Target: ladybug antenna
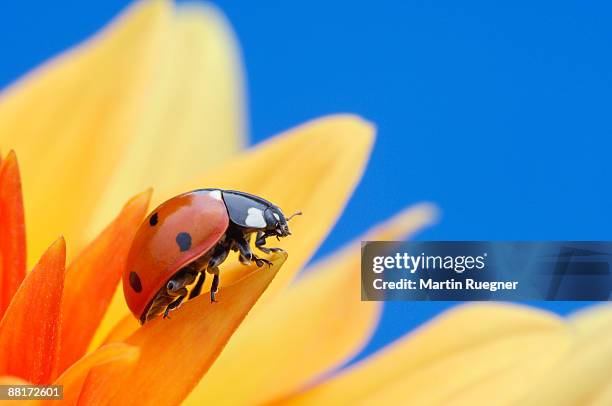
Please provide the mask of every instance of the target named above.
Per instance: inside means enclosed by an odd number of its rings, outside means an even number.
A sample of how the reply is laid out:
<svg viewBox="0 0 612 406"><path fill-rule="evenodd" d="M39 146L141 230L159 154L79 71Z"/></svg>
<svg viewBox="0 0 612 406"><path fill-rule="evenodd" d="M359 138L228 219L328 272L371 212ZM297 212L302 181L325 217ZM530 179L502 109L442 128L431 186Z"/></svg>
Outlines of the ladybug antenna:
<svg viewBox="0 0 612 406"><path fill-rule="evenodd" d="M298 211L289 216L286 220L287 221L291 220L294 216L301 215L302 215L302 212L300 211Z"/></svg>

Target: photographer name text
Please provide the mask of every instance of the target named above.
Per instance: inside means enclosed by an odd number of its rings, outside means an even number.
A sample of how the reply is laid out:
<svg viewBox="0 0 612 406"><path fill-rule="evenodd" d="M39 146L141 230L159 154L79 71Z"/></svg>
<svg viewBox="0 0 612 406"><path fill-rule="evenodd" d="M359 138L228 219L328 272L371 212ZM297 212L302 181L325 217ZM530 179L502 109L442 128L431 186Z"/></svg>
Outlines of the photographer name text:
<svg viewBox="0 0 612 406"><path fill-rule="evenodd" d="M516 290L519 282L515 281L492 280L492 281L482 280L482 274L486 268L487 252L477 256L451 255L444 256L438 255L426 255L422 253L418 255L411 255L407 253L398 253L390 256L375 256L372 261L372 272L382 277L372 279L372 285L375 290L457 290L484 290L494 292L500 290ZM421 276L417 273L429 272L433 271L461 273L468 272L480 273L480 278L472 278L468 277L457 280L451 277L444 279ZM398 278L397 271L408 273L412 278L417 275L418 279ZM395 273L390 275L390 271ZM387 278L383 278L386 274Z"/></svg>

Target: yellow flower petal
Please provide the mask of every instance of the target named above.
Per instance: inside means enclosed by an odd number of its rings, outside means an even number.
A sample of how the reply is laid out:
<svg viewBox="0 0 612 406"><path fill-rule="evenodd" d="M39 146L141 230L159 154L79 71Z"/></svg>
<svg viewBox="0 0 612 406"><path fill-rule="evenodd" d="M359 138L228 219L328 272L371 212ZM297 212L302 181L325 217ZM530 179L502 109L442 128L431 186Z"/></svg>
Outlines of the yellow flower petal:
<svg viewBox="0 0 612 406"><path fill-rule="evenodd" d="M93 237L134 192L153 185L164 190L224 158L241 144L243 125L235 44L224 22L210 9L174 13L171 2L156 0L139 2L101 33L86 43L62 55L28 75L3 94L0 100L0 146L15 149L20 156L28 229L28 251L30 262L38 257L54 236L62 232L70 242L70 249L78 251L86 240L85 231ZM93 226L87 227L94 215Z"/></svg>
<svg viewBox="0 0 612 406"><path fill-rule="evenodd" d="M435 217L435 209L428 205L421 205L407 210L366 234L331 257L313 266L313 270L259 309L254 316L247 319L236 333L212 368L186 400L185 404L198 405L212 403L221 399L228 404L261 404L296 390L323 373L340 365L362 348L376 326L382 306L380 302L362 302L360 296L360 241L382 239L399 240L432 222ZM248 379L227 379L245 374L245 365L248 370Z"/></svg>
<svg viewBox="0 0 612 406"><path fill-rule="evenodd" d="M262 300L272 296L290 282L298 271L312 255L329 231L342 211L362 173L367 161L373 139L373 129L371 125L357 117L345 115L328 117L305 124L267 141L208 173L202 175L199 182L186 183L179 191L184 191L204 187L215 187L240 190L256 194L268 199L282 208L288 214L301 209L305 215L292 219L290 225L293 235L280 241L270 240L271 246L279 246L287 250L290 255L282 273L275 279ZM122 295L117 292L94 341L100 344L113 327L129 314ZM245 267L232 267L226 269L221 265L221 286L232 284L244 276ZM237 260L233 255L226 263Z"/></svg>
<svg viewBox="0 0 612 406"><path fill-rule="evenodd" d="M591 306L583 310L577 311L569 317L569 322L579 335L589 336L612 327L612 305L609 303L605 303L599 305Z"/></svg>
<svg viewBox="0 0 612 406"><path fill-rule="evenodd" d="M221 288L218 293L218 302L213 303L204 295L183 304L181 308L171 313L171 319L158 318L147 323L126 340L128 344L140 347L141 355L137 365L130 376L126 377L113 404L152 404L167 405L180 403L211 366L229 339L251 308L271 282L288 256L281 252L268 258L273 262L271 267L264 267L256 270L251 265L249 275L234 285Z"/></svg>
<svg viewBox="0 0 612 406"><path fill-rule="evenodd" d="M570 342L566 327L562 321L549 313L524 307L498 304L478 304L458 307L448 312L391 346L343 372L334 378L302 393L299 397L292 399L293 403L314 404L349 404L359 401L378 404L446 404L465 391L470 391L474 386L507 372L519 377L518 382L506 382L511 393L513 384L524 388L528 384L515 371L522 369L526 377L536 375L558 360L566 352ZM498 393L494 401L503 403L503 393ZM517 393L509 395L515 398Z"/></svg>
<svg viewBox="0 0 612 406"><path fill-rule="evenodd" d="M542 405L546 404L557 405L612 405L612 344L610 338L611 330L608 330L605 336L595 337L590 342L581 342L569 356L549 371L545 378L532 381L530 394L519 401L521 405Z"/></svg>
<svg viewBox="0 0 612 406"><path fill-rule="evenodd" d="M612 339L612 306L606 304L593 307L575 314L568 320L574 336L572 351L568 353L566 358L548 373L546 377L532 382L532 388L530 394L521 400L522 404L531 405L553 404L558 405L608 405L612 404Z"/></svg>
<svg viewBox="0 0 612 406"><path fill-rule="evenodd" d="M146 100L141 100L142 118L139 128L134 129L132 142L115 168L112 178L97 206L92 226L88 231L91 236L111 218L120 201L137 190L151 186L155 188L154 207L173 196L185 191L178 188L187 180L196 181L204 170L222 162L242 148L246 132L245 128L242 74L238 46L228 22L214 6L193 3L178 5L172 20L164 33L166 37L162 41L151 79L156 85L149 88Z"/></svg>
<svg viewBox="0 0 612 406"><path fill-rule="evenodd" d="M80 394L84 384L90 373L96 370L96 368L117 362L121 365L125 365L139 356L139 349L122 343L114 343L102 347L90 354L82 358L61 374L53 384L63 386L64 396L63 404L72 405L76 405L79 399ZM48 400L45 404L54 405L58 401ZM114 391L118 388L119 382L114 382ZM105 385L109 382L105 381L100 383ZM110 390L113 385L109 385Z"/></svg>

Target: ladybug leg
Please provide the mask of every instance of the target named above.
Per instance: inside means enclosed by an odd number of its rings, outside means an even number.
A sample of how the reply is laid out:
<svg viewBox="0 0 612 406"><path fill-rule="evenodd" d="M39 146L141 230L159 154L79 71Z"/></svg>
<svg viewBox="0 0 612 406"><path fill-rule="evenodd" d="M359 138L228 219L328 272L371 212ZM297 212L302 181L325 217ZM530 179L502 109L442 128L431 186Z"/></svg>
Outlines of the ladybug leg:
<svg viewBox="0 0 612 406"><path fill-rule="evenodd" d="M211 258L208 263L208 268L210 269L218 267L222 263L224 262L227 257L229 253L230 249L227 245L223 244L216 245L216 247Z"/></svg>
<svg viewBox="0 0 612 406"><path fill-rule="evenodd" d="M179 293L179 296L167 306L164 312L163 317L164 318L169 318L168 314L169 314L170 311L174 310L179 307L187 295L188 293L186 288L183 288L176 292Z"/></svg>
<svg viewBox="0 0 612 406"><path fill-rule="evenodd" d="M257 237L255 243L256 248L265 253L268 254L272 252L284 252L284 250L280 248L268 247L263 247L266 243L266 238L270 236L270 235L260 231L260 232L257 233Z"/></svg>
<svg viewBox="0 0 612 406"><path fill-rule="evenodd" d="M212 274L213 274L213 279L210 292L211 303L216 302L215 296L218 291L220 277L219 279L219 268L215 268L213 269L209 269L208 272Z"/></svg>
<svg viewBox="0 0 612 406"><path fill-rule="evenodd" d="M251 260L245 257L241 254L239 256L239 260L243 265L247 266L251 264Z"/></svg>
<svg viewBox="0 0 612 406"><path fill-rule="evenodd" d="M189 294L188 300L189 299L190 300L200 295L201 293L202 288L205 281L205 272L200 272L199 274L199 278L196 284Z"/></svg>
<svg viewBox="0 0 612 406"><path fill-rule="evenodd" d="M255 245L259 250L267 254L271 253L271 249L264 246L266 242L266 239L268 235L260 231L259 231L256 238Z"/></svg>
<svg viewBox="0 0 612 406"><path fill-rule="evenodd" d="M258 267L262 267L265 263L266 264L270 267L272 266L272 262L267 259L254 256L254 259Z"/></svg>
<svg viewBox="0 0 612 406"><path fill-rule="evenodd" d="M252 256L244 256L243 252L248 252L244 249L245 245L243 242L239 245L242 246L242 252L239 247L238 240L242 241L239 233L236 237L235 235L232 239L237 240L232 245L234 251L240 251L239 260L242 264L247 266L251 264ZM247 234L243 236L246 243L246 247L249 247L250 245L251 234ZM250 250L247 251L250 252Z"/></svg>
<svg viewBox="0 0 612 406"><path fill-rule="evenodd" d="M272 262L266 259L255 256L252 251L247 241L244 236L239 236L241 237L236 237L234 241L240 252L241 257L255 261L258 267L262 267L265 264L271 266Z"/></svg>
<svg viewBox="0 0 612 406"><path fill-rule="evenodd" d="M179 294L179 292L183 292L183 288L187 285L192 284L195 280L197 273L191 272L186 270L181 272L169 281L166 286L168 294L173 296Z"/></svg>
<svg viewBox="0 0 612 406"><path fill-rule="evenodd" d="M256 259L255 258L247 241L244 236L235 236L234 239L234 244L238 249L240 253L241 262L248 265L252 259Z"/></svg>

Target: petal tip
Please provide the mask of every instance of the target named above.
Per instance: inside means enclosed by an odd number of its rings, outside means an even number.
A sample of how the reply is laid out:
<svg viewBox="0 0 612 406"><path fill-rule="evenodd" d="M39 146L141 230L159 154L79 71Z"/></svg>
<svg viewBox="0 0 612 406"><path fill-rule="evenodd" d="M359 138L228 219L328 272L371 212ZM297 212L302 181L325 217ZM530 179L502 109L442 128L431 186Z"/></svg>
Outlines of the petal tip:
<svg viewBox="0 0 612 406"><path fill-rule="evenodd" d="M17 155L15 151L16 150L11 149L8 153L6 157L6 161L8 162L12 162L10 161L17 163Z"/></svg>
<svg viewBox="0 0 612 406"><path fill-rule="evenodd" d="M176 4L176 11L179 13L187 12L201 15L219 17L224 18L224 14L220 8L214 4L210 3L205 3L191 0Z"/></svg>
<svg viewBox="0 0 612 406"><path fill-rule="evenodd" d="M129 199L123 207L127 207L137 202L141 202L147 206L148 208L148 204L149 204L153 194L154 188L150 187L138 194Z"/></svg>
<svg viewBox="0 0 612 406"><path fill-rule="evenodd" d="M404 240L426 227L436 224L439 219L439 209L435 204L424 202L406 208L382 224L374 228L365 235L363 241L387 240L398 241Z"/></svg>
<svg viewBox="0 0 612 406"><path fill-rule="evenodd" d="M49 248L50 251L52 251L65 254L66 250L66 243L65 239L63 235L60 235L51 245Z"/></svg>
<svg viewBox="0 0 612 406"><path fill-rule="evenodd" d="M440 209L436 204L429 202L422 202L415 206L409 211L421 218L423 226L432 225L438 223L442 214Z"/></svg>
<svg viewBox="0 0 612 406"><path fill-rule="evenodd" d="M233 40L234 35L230 22L221 8L214 4L209 2L200 2L192 0L186 2L178 3L175 10L178 16L196 21L200 24L204 24L208 29L219 30L224 33L229 35Z"/></svg>
<svg viewBox="0 0 612 406"><path fill-rule="evenodd" d="M347 133L350 132L370 140L373 141L375 137L377 128L374 123L357 114L349 113L340 113L325 117L328 119L334 120L337 124L342 125L347 129Z"/></svg>

